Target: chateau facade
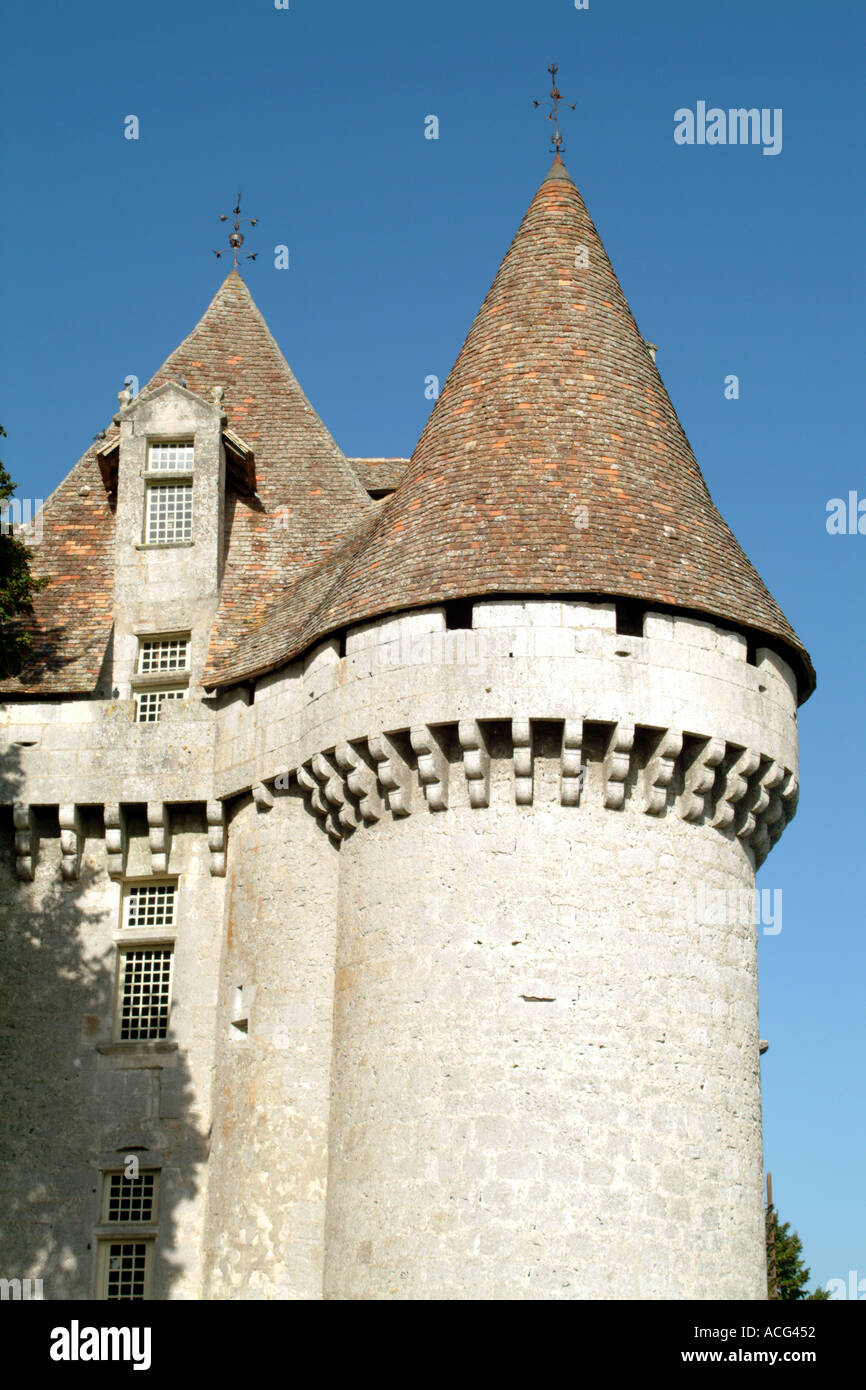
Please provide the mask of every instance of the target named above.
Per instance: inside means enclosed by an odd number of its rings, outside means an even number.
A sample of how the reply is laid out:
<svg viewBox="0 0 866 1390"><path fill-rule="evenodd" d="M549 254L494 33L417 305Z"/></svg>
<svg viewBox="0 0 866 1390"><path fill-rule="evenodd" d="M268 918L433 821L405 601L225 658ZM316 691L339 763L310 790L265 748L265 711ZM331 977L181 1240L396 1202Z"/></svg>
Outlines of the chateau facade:
<svg viewBox="0 0 866 1390"><path fill-rule="evenodd" d="M36 599L31 658L3 688L2 978L5 1121L3 1273L42 1279L46 1299L765 1298L756 928L747 910L709 920L703 889L740 904L797 806L797 707L815 688L809 656L719 514L578 190L558 154L516 234L410 460L345 458L300 389L236 270L228 275L199 324L79 461L46 504L33 568L53 581Z"/></svg>

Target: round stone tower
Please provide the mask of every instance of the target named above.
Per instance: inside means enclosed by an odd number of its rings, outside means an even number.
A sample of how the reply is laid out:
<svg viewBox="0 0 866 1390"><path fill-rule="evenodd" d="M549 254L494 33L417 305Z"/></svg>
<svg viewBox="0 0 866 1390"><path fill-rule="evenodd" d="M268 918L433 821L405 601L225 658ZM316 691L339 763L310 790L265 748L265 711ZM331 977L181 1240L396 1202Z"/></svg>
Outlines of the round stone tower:
<svg viewBox="0 0 866 1390"><path fill-rule="evenodd" d="M618 633L616 604L531 599L475 602L471 632L447 631L441 608L366 629L367 647L347 654L370 662L369 689L391 735L354 740L358 762L375 767L386 796L341 844L326 1249L326 1293L334 1297L760 1298L765 1296L756 938L751 896L755 864L793 811L796 788L795 698L790 667L765 648L750 665L746 638L720 625L648 610L640 637ZM323 778L324 807L340 793Z"/></svg>
<svg viewBox="0 0 866 1390"><path fill-rule="evenodd" d="M292 591L235 673L273 669L242 718L256 725L259 808L303 794L331 856L316 869L314 933L335 952L322 1269L326 1298L764 1298L765 1279L754 873L797 805L796 708L815 686L808 655L715 508L687 440L580 196L558 155L504 259L398 489L332 560ZM305 935L299 863L289 842L295 934ZM244 859L257 839L245 810Z"/></svg>

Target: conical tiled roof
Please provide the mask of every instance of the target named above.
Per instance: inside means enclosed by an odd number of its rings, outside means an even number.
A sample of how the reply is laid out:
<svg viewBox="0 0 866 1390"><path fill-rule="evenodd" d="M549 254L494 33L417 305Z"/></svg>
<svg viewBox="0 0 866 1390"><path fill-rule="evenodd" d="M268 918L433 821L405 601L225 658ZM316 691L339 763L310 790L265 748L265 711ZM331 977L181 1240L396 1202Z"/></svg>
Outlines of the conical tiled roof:
<svg viewBox="0 0 866 1390"><path fill-rule="evenodd" d="M221 653L233 649L260 612L291 588L306 569L321 562L375 509L359 479L301 390L238 272L229 273L199 323L142 390L142 395L182 375L189 389L209 400L212 386L223 385L228 426L254 451L257 495L249 498L227 487L226 508L227 557L219 608L211 643L210 663L218 670ZM113 602L114 515L96 459L118 432L113 427L107 439L92 445L42 509L43 541L33 552L33 571L51 576L53 583L34 600L33 649L19 680L4 682L0 690L10 693L92 693L102 669L110 636Z"/></svg>
<svg viewBox="0 0 866 1390"><path fill-rule="evenodd" d="M382 614L458 598L497 594L574 594L619 596L696 611L775 640L799 671L802 695L814 688L813 668L798 638L713 504L700 469L581 197L558 155L523 220L424 430L403 482L382 506L374 523L270 610L212 675L219 684L269 668L335 629Z"/></svg>

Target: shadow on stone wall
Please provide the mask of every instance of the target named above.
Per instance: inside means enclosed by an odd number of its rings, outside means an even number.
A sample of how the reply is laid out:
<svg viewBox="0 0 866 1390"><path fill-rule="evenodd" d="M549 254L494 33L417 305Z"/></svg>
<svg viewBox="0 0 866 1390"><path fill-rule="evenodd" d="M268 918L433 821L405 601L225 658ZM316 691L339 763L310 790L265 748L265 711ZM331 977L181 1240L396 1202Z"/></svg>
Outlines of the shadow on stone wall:
<svg viewBox="0 0 866 1390"><path fill-rule="evenodd" d="M183 1277L177 1246L177 1212L198 1193L198 1170L208 1145L194 1112L190 1073L182 1052L171 1069L162 1072L162 1098L151 1069L119 1069L97 1050L112 1010L116 958L108 937L117 896L107 875L101 808L84 808L85 846L78 880L61 878L56 806L35 811L40 837L35 882L21 882L16 877L11 803L24 795L19 751L5 749L0 766L0 1170L0 1278L42 1278L45 1300L93 1299L97 1252L93 1228L100 1219L101 1175L97 1162L117 1153L117 1170L123 1170L125 1154L136 1151L144 1168L147 1150L163 1162L152 1297L197 1297L196 1275ZM198 1253L188 1238L183 1260L195 1264Z"/></svg>

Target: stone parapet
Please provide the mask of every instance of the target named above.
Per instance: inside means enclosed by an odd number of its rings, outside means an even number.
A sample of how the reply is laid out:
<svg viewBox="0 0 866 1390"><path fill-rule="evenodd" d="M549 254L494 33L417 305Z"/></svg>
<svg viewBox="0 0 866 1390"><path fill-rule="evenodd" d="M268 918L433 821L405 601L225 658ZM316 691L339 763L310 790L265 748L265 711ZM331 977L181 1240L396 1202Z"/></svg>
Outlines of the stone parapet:
<svg viewBox="0 0 866 1390"><path fill-rule="evenodd" d="M592 729L601 801L610 810L631 809L706 823L751 845L759 863L794 812L797 788L796 700L793 673L777 654L759 648L751 665L746 638L699 620L647 613L642 638L617 634L615 605L531 600L475 603L472 629L446 630L444 609L431 609L363 625L347 633L343 656L337 638L321 644L308 657L259 683L252 706L236 702L217 713L216 792L222 798L253 784L287 786L292 775L309 797L311 808L336 842L386 811L401 816L418 807L444 811L457 777L474 807L488 805L489 737L501 727L509 731L515 802L533 803L532 729L552 724L558 730L562 804L579 805L582 785L580 750L584 727Z"/></svg>
<svg viewBox="0 0 866 1390"><path fill-rule="evenodd" d="M32 804L103 804L157 800L172 802L210 799L213 782L214 748L216 725L213 709L195 700L164 702L158 723L133 723L133 701L119 700L59 702L55 705L5 705L0 708L0 744L5 766L5 787L20 786Z"/></svg>
<svg viewBox="0 0 866 1390"><path fill-rule="evenodd" d="M514 801L533 804L533 730L549 724L558 730L562 805L579 806L586 776L580 753L585 728L592 731L602 805L708 823L750 845L760 863L794 811L797 791L796 687L791 667L773 651L757 647L752 665L746 637L698 619L648 612L641 637L618 634L614 604L539 599L474 603L471 628L447 629L445 608L426 609L363 624L317 646L305 658L258 681L252 699L246 689L211 702L165 702L157 724L135 724L131 702L121 700L7 705L0 712L0 734L11 753L7 795L18 802L19 872L28 873L26 804L67 807L65 874L75 874L75 805L209 803L208 831L216 873L225 872L225 829L217 806L249 790L261 809L290 775L308 796L310 807L336 841L387 814L401 816L413 809L446 810L450 784L460 784L476 809L488 806L489 740L500 727L509 733Z"/></svg>

